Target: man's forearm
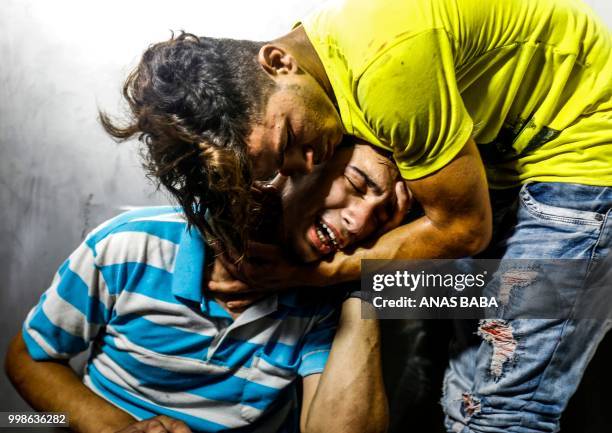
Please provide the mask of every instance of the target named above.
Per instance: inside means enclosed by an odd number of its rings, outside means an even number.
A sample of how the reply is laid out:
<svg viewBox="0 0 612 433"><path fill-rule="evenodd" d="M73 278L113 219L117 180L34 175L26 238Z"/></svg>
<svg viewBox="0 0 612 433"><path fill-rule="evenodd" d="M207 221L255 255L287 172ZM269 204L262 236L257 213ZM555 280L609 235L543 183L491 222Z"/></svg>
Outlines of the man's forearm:
<svg viewBox="0 0 612 433"><path fill-rule="evenodd" d="M71 430L82 433L96 432L101 433L117 431L129 424L135 422L134 418L97 395L84 385L69 365L56 361L39 362L32 359L25 346L22 336L18 334L13 340L8 351L5 366L6 371L11 381L23 398L36 410L54 412L64 412L68 413Z"/></svg>
<svg viewBox="0 0 612 433"><path fill-rule="evenodd" d="M434 224L426 217L422 217L412 222L399 227L385 234L369 245L357 249L349 254L340 252L336 253L332 262L321 262L318 266L318 272L305 272L304 278L308 284L322 286L360 279L361 259L382 259L399 260L445 258L458 258L475 254L485 247L486 243L479 241L480 237L471 235L465 231L455 230L451 228L442 229ZM317 280L313 282L313 276L318 276Z"/></svg>
<svg viewBox="0 0 612 433"><path fill-rule="evenodd" d="M376 320L361 320L361 301L357 299L350 299L344 302L339 325L326 366L307 414L305 428L307 433L331 432L335 433L352 432L372 433L385 432L388 422L388 410L382 375L379 328Z"/></svg>

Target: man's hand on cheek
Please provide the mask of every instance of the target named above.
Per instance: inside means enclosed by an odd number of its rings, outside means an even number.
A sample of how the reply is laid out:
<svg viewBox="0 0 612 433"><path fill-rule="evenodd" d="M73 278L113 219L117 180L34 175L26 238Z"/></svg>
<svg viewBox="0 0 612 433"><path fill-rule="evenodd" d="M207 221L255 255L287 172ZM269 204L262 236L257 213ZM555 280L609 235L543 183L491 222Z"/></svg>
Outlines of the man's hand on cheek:
<svg viewBox="0 0 612 433"><path fill-rule="evenodd" d="M280 289L305 285L305 281L300 276L308 273L311 266L296 264L285 258L286 254L279 246L269 244L250 242L246 258L237 263L224 256L219 256L215 265L216 272L212 272L208 287L213 292L221 294L234 294L241 293L245 294L264 293Z"/></svg>
<svg viewBox="0 0 612 433"><path fill-rule="evenodd" d="M208 276L208 288L216 297L224 302L226 307L233 313L240 313L249 306L265 296L265 292L252 290L250 286L233 275L228 269L234 266L220 255L215 260L214 264Z"/></svg>
<svg viewBox="0 0 612 433"><path fill-rule="evenodd" d="M297 285L291 281L298 266L290 263L283 258L280 248L268 244L250 243L247 257L238 263L224 255L217 256L208 278L208 288L214 295L225 303L226 307L234 313L240 313L250 305L266 296L272 291Z"/></svg>
<svg viewBox="0 0 612 433"><path fill-rule="evenodd" d="M251 283L253 287L264 290L274 290L299 286L304 285L303 279L298 278L302 270L310 268L308 265L299 264L289 260L286 251L276 245L255 242L249 243L248 255L248 259L243 263L242 270L244 277Z"/></svg>
<svg viewBox="0 0 612 433"><path fill-rule="evenodd" d="M210 271L208 279L208 287L212 292L222 294L245 293L252 292L251 287L245 282L240 280L237 266L232 264L231 260L223 255L219 255L215 259L212 269Z"/></svg>
<svg viewBox="0 0 612 433"><path fill-rule="evenodd" d="M213 246L217 254L213 270L210 272L208 287L212 292L223 299L229 309L233 311L243 309L253 302L263 297L267 293L276 289L296 286L300 283L293 281L294 273L300 266L290 262L285 258L286 254L281 248L274 244L258 242L260 240L277 240L278 221L282 221L282 207L280 194L277 187L287 179L279 176L270 184L255 184L251 191L255 201L259 204L254 211L253 220L253 239L258 240L249 242L245 257L239 260L231 254Z"/></svg>
<svg viewBox="0 0 612 433"><path fill-rule="evenodd" d="M392 213L389 220L385 224L380 231L377 231L376 235L379 236L399 226L404 219L412 204L412 195L404 180L400 178L395 184L394 189L394 196L395 202Z"/></svg>

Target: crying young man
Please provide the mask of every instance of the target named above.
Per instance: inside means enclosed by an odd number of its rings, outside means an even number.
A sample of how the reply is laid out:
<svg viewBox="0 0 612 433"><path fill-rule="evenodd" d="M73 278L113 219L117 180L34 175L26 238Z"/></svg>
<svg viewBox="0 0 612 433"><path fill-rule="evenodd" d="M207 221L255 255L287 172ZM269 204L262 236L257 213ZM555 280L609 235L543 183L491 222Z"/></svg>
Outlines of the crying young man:
<svg viewBox="0 0 612 433"><path fill-rule="evenodd" d="M379 328L376 320L362 320L360 300L340 294L318 291L316 296L303 296L300 290L271 294L238 311L228 308L227 301L206 289L212 275L216 273L214 256L204 233L193 226L189 229L181 207L149 207L122 214L97 227L61 266L51 285L28 315L21 331L12 342L6 361L8 376L23 397L35 410L67 412L72 430L80 432L312 432L384 432L389 416L381 377ZM332 159L307 175L275 179L271 187L279 193L281 203L263 202L255 236L277 243L302 261L315 261L372 237L380 227L391 222L397 198L394 189L399 176L391 160L369 145L359 144L339 148ZM72 370L67 360L87 349L91 350L82 379Z"/></svg>

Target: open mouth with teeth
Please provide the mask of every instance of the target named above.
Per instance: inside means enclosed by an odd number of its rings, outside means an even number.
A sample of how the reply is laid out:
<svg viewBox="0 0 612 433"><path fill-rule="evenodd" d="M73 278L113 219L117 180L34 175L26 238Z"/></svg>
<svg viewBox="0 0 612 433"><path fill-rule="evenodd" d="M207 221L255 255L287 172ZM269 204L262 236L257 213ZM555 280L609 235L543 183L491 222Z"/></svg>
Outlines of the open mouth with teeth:
<svg viewBox="0 0 612 433"><path fill-rule="evenodd" d="M340 243L336 231L327 224L320 218L317 218L314 223L310 228L308 232L308 236L313 246L320 254L325 255L335 252L340 249Z"/></svg>

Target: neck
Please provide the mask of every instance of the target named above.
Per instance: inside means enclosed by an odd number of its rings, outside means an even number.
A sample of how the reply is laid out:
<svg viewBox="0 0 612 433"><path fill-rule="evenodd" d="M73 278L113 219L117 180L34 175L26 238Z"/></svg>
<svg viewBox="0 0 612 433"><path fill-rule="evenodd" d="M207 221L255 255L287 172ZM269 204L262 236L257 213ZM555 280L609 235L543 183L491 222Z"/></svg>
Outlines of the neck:
<svg viewBox="0 0 612 433"><path fill-rule="evenodd" d="M287 34L273 42L281 46L289 52L298 62L299 66L303 71L312 76L330 98L335 104L336 99L330 82L325 70L324 66L319 57L314 47L310 41L302 25L300 25Z"/></svg>

